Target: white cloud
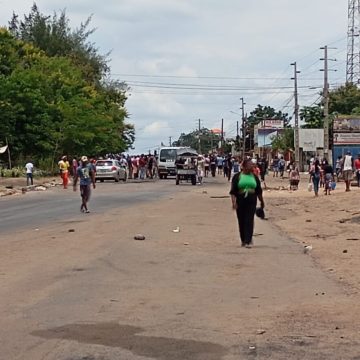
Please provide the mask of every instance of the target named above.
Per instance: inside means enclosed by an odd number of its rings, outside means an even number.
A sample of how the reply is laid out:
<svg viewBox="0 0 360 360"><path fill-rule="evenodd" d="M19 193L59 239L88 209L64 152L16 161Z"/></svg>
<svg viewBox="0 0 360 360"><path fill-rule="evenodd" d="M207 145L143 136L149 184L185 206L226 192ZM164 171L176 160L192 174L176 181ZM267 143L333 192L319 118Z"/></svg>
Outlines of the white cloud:
<svg viewBox="0 0 360 360"><path fill-rule="evenodd" d="M176 83L210 86L233 86L239 88L230 95L227 91L203 91L156 88L133 86L132 95L126 104L137 130L136 148L147 149L163 141L167 143L169 135L175 137L196 127L196 119L201 118L203 126L210 128L219 126L223 117L227 131L234 131L237 119L229 110L238 111L241 97L245 97L247 113L258 104L271 105L281 110L291 95L292 89L280 89L294 85L290 79L293 71L289 64L297 60L300 71L299 85L312 85L322 83L322 75L318 70L323 66L318 60L322 55L319 47L344 38L333 45L339 49L328 52L330 56L337 57L338 63L330 65L338 69L338 73L330 73L330 83L343 81L345 76L344 68L347 24L347 2L336 0L304 0L297 2L290 0L222 0L107 0L105 4L94 0L64 0L60 3L55 0L37 0L40 10L46 13L65 8L75 26L93 13L92 25L98 29L91 38L104 53L112 49L111 64L113 74L168 75L173 77L144 77L116 76L122 80L163 83ZM0 23L6 25L13 11L20 14L27 13L34 0L1 0ZM316 91L300 88L300 105L310 104L317 99ZM245 78L252 77L256 79L210 79L216 77ZM273 87L273 89L252 91L248 89ZM290 114L292 108L285 108ZM194 78L177 78L177 76Z"/></svg>
<svg viewBox="0 0 360 360"><path fill-rule="evenodd" d="M168 132L169 127L170 129L169 123L166 121L155 121L145 127L142 132L142 135L149 136L153 136L166 135Z"/></svg>

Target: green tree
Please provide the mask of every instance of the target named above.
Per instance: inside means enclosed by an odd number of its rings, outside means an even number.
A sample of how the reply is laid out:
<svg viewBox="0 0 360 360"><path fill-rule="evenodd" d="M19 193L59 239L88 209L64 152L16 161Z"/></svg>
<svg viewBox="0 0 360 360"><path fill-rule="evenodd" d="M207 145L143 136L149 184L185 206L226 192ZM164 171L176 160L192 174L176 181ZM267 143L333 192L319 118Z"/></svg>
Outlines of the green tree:
<svg viewBox="0 0 360 360"><path fill-rule="evenodd" d="M43 157L56 157L61 154L101 154L105 152L121 152L131 146L134 140L134 129L132 125L125 123L127 112L125 106L126 98L124 90L125 85L113 82L108 82L101 87L91 84L84 78L82 70L69 58L60 56L50 57L43 51L30 44L14 38L3 28L0 32L0 137L7 137L11 146L13 156L18 157L28 155L36 159Z"/></svg>
<svg viewBox="0 0 360 360"><path fill-rule="evenodd" d="M250 114L247 119L248 123L251 127L258 124L263 120L268 119L276 119L283 120L284 122L284 127L288 127L291 119L287 113L283 113L282 111L278 111L272 107L270 106L263 106L259 104Z"/></svg>
<svg viewBox="0 0 360 360"><path fill-rule="evenodd" d="M292 149L294 149L294 129L292 128L285 128L282 133L279 134L272 139L272 149L275 150L286 151Z"/></svg>
<svg viewBox="0 0 360 360"><path fill-rule="evenodd" d="M200 131L198 130L193 131L187 134L183 133L180 136L178 140L173 143L173 146L188 146L194 149L199 150L199 137L200 139L201 153L209 153L213 149L218 147L218 144L221 139L220 135L214 133L210 130L206 128L202 128Z"/></svg>
<svg viewBox="0 0 360 360"><path fill-rule="evenodd" d="M75 30L72 30L69 24L69 20L64 9L59 14L55 12L52 17L41 13L35 2L28 15L24 15L23 19L19 20L19 15L14 13L9 24L9 31L18 39L30 43L44 51L48 56L52 57L57 56L69 58L81 69L84 77L89 83L100 84L101 80L110 70L107 58L108 54L102 55L92 42L89 41L89 36L93 34L95 29L88 29L92 18L90 17Z"/></svg>
<svg viewBox="0 0 360 360"><path fill-rule="evenodd" d="M324 118L323 109L318 105L316 106L306 106L301 109L299 115L300 115L300 119L306 123L300 127L304 128L310 128L314 129L319 128L323 128L324 122Z"/></svg>
<svg viewBox="0 0 360 360"><path fill-rule="evenodd" d="M356 113L359 113L360 99L360 90L357 86L353 84L348 83L336 89L329 92L329 113L336 113L340 114L349 115Z"/></svg>

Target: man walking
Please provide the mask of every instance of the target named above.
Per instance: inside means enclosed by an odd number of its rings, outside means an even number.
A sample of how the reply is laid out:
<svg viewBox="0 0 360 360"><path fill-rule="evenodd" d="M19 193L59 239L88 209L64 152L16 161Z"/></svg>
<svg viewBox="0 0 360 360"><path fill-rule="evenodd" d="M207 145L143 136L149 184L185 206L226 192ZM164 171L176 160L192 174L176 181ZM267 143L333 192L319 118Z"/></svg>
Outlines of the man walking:
<svg viewBox="0 0 360 360"><path fill-rule="evenodd" d="M33 172L34 166L32 162L30 160L25 166L26 170L27 186L32 185L33 185Z"/></svg>
<svg viewBox="0 0 360 360"><path fill-rule="evenodd" d="M76 187L78 179L80 179L80 191L82 202L80 209L81 212L89 213L87 205L90 198L91 190L91 183L94 189L96 188L95 179L95 173L92 164L88 163L88 158L85 156L81 156L81 165L77 168L76 175L74 179L73 190L76 191Z"/></svg>
<svg viewBox="0 0 360 360"><path fill-rule="evenodd" d="M353 159L350 151L347 151L347 153L344 158L343 165L343 176L346 186L346 190L344 191L349 192L350 190L350 185L351 181L353 178L353 166L354 168Z"/></svg>

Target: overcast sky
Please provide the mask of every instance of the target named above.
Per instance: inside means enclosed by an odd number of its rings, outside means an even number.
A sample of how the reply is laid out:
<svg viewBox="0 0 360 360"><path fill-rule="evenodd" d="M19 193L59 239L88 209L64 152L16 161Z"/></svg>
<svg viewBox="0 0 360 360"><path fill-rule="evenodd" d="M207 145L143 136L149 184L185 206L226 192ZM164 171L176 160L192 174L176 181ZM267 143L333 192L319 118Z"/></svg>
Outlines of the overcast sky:
<svg viewBox="0 0 360 360"><path fill-rule="evenodd" d="M170 135L174 141L183 132L187 133L197 128L199 118L202 126L209 128L219 128L223 117L226 136L236 136L236 121L240 119L240 98L244 96L246 113L252 111L258 104L269 105L289 113L293 112L292 67L290 63L297 61L300 72L299 81L300 106L312 104L318 100L320 88L323 82L321 46L328 45L334 48L329 51L329 57L338 60L329 64L330 68L338 72L330 71L330 86L335 86L345 81L347 17L347 0L341 0L107 0L103 1L93 0L37 0L41 12L48 14L65 8L73 25L77 26L93 13L92 26L98 28L92 39L104 54L110 50L112 77L128 82L131 88L127 108L130 114L129 120L136 128L135 152L146 152L152 150L163 142L168 144ZM13 11L21 15L28 13L33 2L29 0L0 0L0 25L7 25Z"/></svg>

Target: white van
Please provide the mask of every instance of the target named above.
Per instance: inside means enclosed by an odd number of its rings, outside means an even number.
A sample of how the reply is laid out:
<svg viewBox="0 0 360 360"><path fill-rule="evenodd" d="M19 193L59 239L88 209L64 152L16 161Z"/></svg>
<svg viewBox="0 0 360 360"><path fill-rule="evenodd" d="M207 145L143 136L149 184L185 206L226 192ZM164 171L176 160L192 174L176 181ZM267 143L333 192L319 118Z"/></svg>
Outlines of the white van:
<svg viewBox="0 0 360 360"><path fill-rule="evenodd" d="M189 148L187 147L163 147L159 149L158 160L158 170L159 178L161 179L165 179L169 176L176 176L176 168L175 163L177 154L177 150L182 149Z"/></svg>

